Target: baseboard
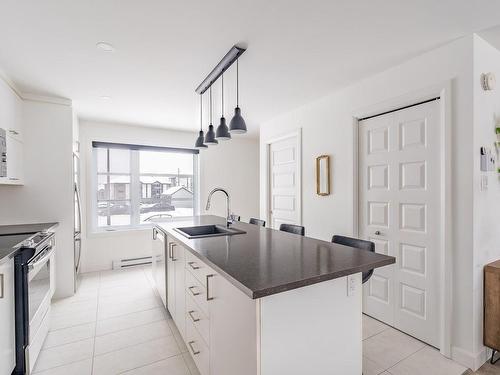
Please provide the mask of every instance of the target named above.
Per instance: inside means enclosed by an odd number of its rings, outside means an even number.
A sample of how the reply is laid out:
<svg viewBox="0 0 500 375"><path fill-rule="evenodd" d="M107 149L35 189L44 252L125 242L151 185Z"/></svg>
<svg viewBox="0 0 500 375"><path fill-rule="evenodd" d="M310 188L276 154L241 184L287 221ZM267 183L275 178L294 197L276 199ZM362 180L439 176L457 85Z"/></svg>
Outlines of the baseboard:
<svg viewBox="0 0 500 375"><path fill-rule="evenodd" d="M452 360L462 365L475 371L479 369L488 359L488 349L484 346L481 351L477 353L473 353L458 347L452 347Z"/></svg>

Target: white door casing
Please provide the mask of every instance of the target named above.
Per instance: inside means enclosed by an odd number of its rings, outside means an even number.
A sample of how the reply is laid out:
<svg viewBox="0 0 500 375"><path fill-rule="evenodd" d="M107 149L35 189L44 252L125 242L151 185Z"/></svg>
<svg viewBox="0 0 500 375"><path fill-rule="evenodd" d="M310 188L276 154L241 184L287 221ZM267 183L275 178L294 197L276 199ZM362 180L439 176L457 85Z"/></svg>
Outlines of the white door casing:
<svg viewBox="0 0 500 375"><path fill-rule="evenodd" d="M300 137L298 133L297 133L278 139L269 143L269 189L269 200L268 204L269 210L268 218L270 228L278 229L281 223L301 224L301 164Z"/></svg>
<svg viewBox="0 0 500 375"><path fill-rule="evenodd" d="M359 162L358 166L359 196L359 236L375 243L377 252L396 257L396 264L377 269L364 288L364 312L436 347L440 347L440 275L442 254L441 241L441 180L440 141L441 133L439 99L430 102L359 122Z"/></svg>

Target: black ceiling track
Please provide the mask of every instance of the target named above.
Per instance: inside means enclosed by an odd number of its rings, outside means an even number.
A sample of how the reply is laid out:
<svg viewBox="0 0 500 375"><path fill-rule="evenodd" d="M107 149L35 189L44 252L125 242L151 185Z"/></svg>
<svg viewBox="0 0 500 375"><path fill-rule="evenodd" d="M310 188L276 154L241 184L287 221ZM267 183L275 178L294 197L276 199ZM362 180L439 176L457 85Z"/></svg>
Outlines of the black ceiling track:
<svg viewBox="0 0 500 375"><path fill-rule="evenodd" d="M362 121L377 117L391 113L409 108L416 106L434 101L440 99L440 97L439 96L424 101L409 105L399 108L391 110L377 114L358 119L358 121Z"/></svg>
<svg viewBox="0 0 500 375"><path fill-rule="evenodd" d="M200 95L207 91L210 87L246 50L246 48L241 47L234 45L215 67L200 84L195 91Z"/></svg>

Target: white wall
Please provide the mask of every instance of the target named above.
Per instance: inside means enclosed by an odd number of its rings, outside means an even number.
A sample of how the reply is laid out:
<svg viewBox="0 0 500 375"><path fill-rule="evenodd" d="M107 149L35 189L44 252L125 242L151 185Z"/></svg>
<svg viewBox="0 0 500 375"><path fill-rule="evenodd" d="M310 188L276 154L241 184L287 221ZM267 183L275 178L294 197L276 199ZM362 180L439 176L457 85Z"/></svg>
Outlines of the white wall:
<svg viewBox="0 0 500 375"><path fill-rule="evenodd" d="M476 35L474 41L474 64L473 69L474 107L474 165L474 176L473 180L474 194L474 279L474 351L480 353L483 348L482 342L483 324L483 271L484 265L500 258L500 175L496 171L490 172L480 172L480 147L484 146L495 150L493 143L496 139L495 130L496 123L500 122L500 88L490 91L484 91L481 86L481 73L493 72L500 81L500 51L496 49ZM481 190L481 176L488 176L489 186L487 190ZM500 166L497 153L497 168Z"/></svg>
<svg viewBox="0 0 500 375"><path fill-rule="evenodd" d="M72 164L72 109L70 105L53 104L46 102L23 100L0 79L0 111L13 110L20 113L22 117L24 137L24 186L0 186L0 225L24 223L49 222L56 221L60 223L57 232L57 271L56 298L73 294L73 243L72 239L73 227Z"/></svg>
<svg viewBox="0 0 500 375"><path fill-rule="evenodd" d="M92 174L91 141L102 141L172 147L192 148L197 134L193 132L185 132L139 126L96 122L80 120L80 131L82 178L82 201L84 222L83 233L82 272L86 272L111 268L113 259L151 255L151 234L149 229L95 233L91 231L90 201L92 193L89 189ZM204 207L208 191L218 185L229 190L233 212L242 216L242 220L248 220L249 217L258 216L259 208L259 145L257 139L240 136L229 142L223 143L216 147L201 151L199 155L200 183L200 213L205 213ZM225 216L225 202L222 195L218 193L214 198L210 214Z"/></svg>
<svg viewBox="0 0 500 375"><path fill-rule="evenodd" d="M266 140L302 127L302 161L303 167L302 190L302 221L308 235L329 241L333 234L353 235L355 214L353 209L354 193L354 146L353 116L361 111L430 87L443 84L450 79L452 83L452 176L453 236L453 296L454 304L452 328L453 334L452 341L454 356L462 362L472 362L476 354L473 347L472 274L471 270L473 241L472 232L472 151L472 35L458 40L410 60L403 64L369 78L262 124L260 136L261 201L260 206L261 217L267 217L267 187ZM333 158L332 171L333 191L331 196L322 197L315 195L314 159L321 154L330 154Z"/></svg>

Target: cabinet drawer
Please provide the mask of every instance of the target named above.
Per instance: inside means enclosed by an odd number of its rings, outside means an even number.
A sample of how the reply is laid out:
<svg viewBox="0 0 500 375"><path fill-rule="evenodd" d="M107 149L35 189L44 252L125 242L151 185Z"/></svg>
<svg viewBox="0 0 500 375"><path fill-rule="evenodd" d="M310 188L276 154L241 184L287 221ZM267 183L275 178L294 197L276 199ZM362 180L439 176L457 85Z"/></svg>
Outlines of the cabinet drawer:
<svg viewBox="0 0 500 375"><path fill-rule="evenodd" d="M201 375L209 375L209 359L210 355L208 347L206 345L190 319L187 319L186 324L186 343L189 351Z"/></svg>
<svg viewBox="0 0 500 375"><path fill-rule="evenodd" d="M186 320L191 322L205 341L208 347L209 345L209 330L209 320L199 307L193 300L189 293L187 293L186 298Z"/></svg>
<svg viewBox="0 0 500 375"><path fill-rule="evenodd" d="M192 298L196 303L204 314L209 318L209 311L208 306L206 285L202 285L200 281L196 278L193 275L188 269L186 272L186 280L185 278L186 286L186 294Z"/></svg>
<svg viewBox="0 0 500 375"><path fill-rule="evenodd" d="M186 267L195 277L203 286L206 286L206 279L207 275L214 274L214 271L195 256L189 251L186 251L185 257L186 261Z"/></svg>

